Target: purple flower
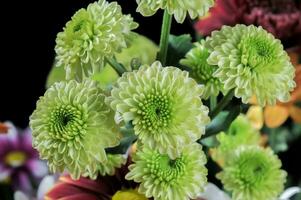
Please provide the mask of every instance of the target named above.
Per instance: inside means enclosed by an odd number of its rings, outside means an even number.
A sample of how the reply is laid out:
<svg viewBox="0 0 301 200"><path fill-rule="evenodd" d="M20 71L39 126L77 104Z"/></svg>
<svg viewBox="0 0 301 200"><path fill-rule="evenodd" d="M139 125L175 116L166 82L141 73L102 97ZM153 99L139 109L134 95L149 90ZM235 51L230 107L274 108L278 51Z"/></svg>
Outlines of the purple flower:
<svg viewBox="0 0 301 200"><path fill-rule="evenodd" d="M44 177L48 172L46 163L40 160L39 161L39 156L37 151L32 148L32 139L30 130L28 129L20 133L10 122L6 122L8 129L8 134L0 134L0 182L7 182L11 184L15 190L20 190L30 194L33 184L37 184L40 179Z"/></svg>

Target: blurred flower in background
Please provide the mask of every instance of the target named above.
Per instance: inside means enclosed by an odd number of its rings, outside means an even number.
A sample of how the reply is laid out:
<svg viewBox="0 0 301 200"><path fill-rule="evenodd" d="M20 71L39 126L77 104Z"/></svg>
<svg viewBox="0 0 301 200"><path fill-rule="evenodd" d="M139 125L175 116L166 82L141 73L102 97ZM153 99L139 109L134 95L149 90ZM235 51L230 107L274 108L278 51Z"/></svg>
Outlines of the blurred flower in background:
<svg viewBox="0 0 301 200"><path fill-rule="evenodd" d="M33 188L48 172L47 165L42 161L39 158L38 152L32 148L32 139L30 130L20 131L15 128L14 125L8 122L6 122L1 124L0 145L0 183L5 184L12 185L14 190L19 190L29 194L33 193ZM4 129L7 134L2 134ZM2 128L6 126L6 129Z"/></svg>
<svg viewBox="0 0 301 200"><path fill-rule="evenodd" d="M257 26L261 26L268 31L272 33L275 37L279 39L284 40L288 38L296 37L300 36L301 32L301 1L297 0L216 0L216 4L210 11L208 15L202 18L195 24L195 28L201 35L208 36L212 31L220 29L222 25L228 25L232 26L238 24L244 24L248 25L253 24Z"/></svg>

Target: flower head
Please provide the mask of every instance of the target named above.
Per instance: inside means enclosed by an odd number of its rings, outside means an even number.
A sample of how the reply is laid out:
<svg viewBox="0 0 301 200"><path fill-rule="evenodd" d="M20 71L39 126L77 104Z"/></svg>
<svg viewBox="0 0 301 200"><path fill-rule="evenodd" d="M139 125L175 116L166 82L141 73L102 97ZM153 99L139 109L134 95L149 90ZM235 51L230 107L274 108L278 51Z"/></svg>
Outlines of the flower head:
<svg viewBox="0 0 301 200"><path fill-rule="evenodd" d="M130 172L126 175L126 179L133 180L136 182L140 183L138 191L143 194L148 198L152 197L156 200L166 199L167 200L185 200L194 199L202 192L207 180L206 178L207 174L207 170L205 166L206 161L206 157L200 144L194 143L183 148L182 154L177 159L171 159L167 154L161 154L157 151L149 148L143 148L140 152L139 149L133 157L134 164L129 166Z"/></svg>
<svg viewBox="0 0 301 200"><path fill-rule="evenodd" d="M205 125L209 123L208 108L203 105L200 96L203 90L194 80L188 77L188 73L174 67L162 67L160 62L155 62L150 66L144 65L137 71L126 73L118 80L116 85L111 92L112 96L110 100L112 108L118 113L125 122L131 122L134 127L135 133L142 143L152 148L157 148L161 154L167 153L173 158L177 157L180 153L183 146L192 143L201 137L205 130Z"/></svg>
<svg viewBox="0 0 301 200"><path fill-rule="evenodd" d="M106 2L106 0L99 0L99 1L91 4L85 9L81 9L75 13L71 20L66 25L63 31L58 34L57 36L55 49L57 54L56 58L57 60L57 66L64 66L66 70L66 78L70 79L75 77L81 79L92 74L92 73L99 72L104 65L104 57L112 57L116 52L120 52L122 49L127 47L130 39L134 34L130 31L137 27L137 23L134 23L130 15L122 15L121 8L116 2L110 3Z"/></svg>
<svg viewBox="0 0 301 200"><path fill-rule="evenodd" d="M193 48L186 54L185 59L181 59L181 64L182 64L190 68L191 71L189 72L190 76L205 86L204 92L202 96L205 99L207 99L211 96L217 96L223 89L221 82L217 78L213 76L213 74L217 68L217 66L211 65L208 64L207 60L210 54L206 48L204 46L204 41L200 42L202 43L195 43L195 47Z"/></svg>
<svg viewBox="0 0 301 200"><path fill-rule="evenodd" d="M260 148L256 146L250 146L246 147L242 146L244 147L239 148L234 152L232 157L228 159L228 161L222 172L217 175L217 176L222 182L226 190L231 191L233 200L274 200L283 190L286 177L286 172L280 169L281 165L281 162L276 155L273 154L272 150Z"/></svg>
<svg viewBox="0 0 301 200"><path fill-rule="evenodd" d="M36 109L30 117L30 126L33 131L33 145L39 152L42 159L46 159L50 168L53 172L62 172L65 168L69 171L72 177L77 179L81 175L88 176L92 178L97 178L99 164L107 161L105 152L105 148L116 146L119 142L118 128L114 122L114 113L104 102L105 96L103 92L94 81L86 80L80 83L73 80L68 82L60 82L55 84L47 90L43 97L38 101Z"/></svg>
<svg viewBox="0 0 301 200"><path fill-rule="evenodd" d="M218 30L224 25L232 26L239 23L248 25L253 24L257 26L261 26L265 29L271 33L277 38L282 40L295 38L298 39L298 37L301 33L301 4L296 1L292 0L216 0L215 6L211 9L209 14L205 17L201 19L196 23L195 27L198 32L203 35L210 35L211 31Z"/></svg>
<svg viewBox="0 0 301 200"><path fill-rule="evenodd" d="M3 123L8 129L8 133L4 135L0 135L0 182L6 181L11 182L15 190L20 190L27 193L31 193L33 188L32 187L32 180L36 185L48 172L46 163L40 160L39 157L38 152L32 148L32 140L31 133L29 129L27 129L23 132L19 132L11 123Z"/></svg>
<svg viewBox="0 0 301 200"><path fill-rule="evenodd" d="M192 19L193 19L199 16L203 16L206 14L210 7L212 7L214 3L214 0L137 0L135 1L139 4L138 5L137 11L141 13L142 15L146 16L150 16L156 13L158 9L167 9L167 10L169 14L173 14L175 18L178 23L183 23L186 17L187 13L187 11Z"/></svg>
<svg viewBox="0 0 301 200"><path fill-rule="evenodd" d="M275 39L272 35L260 27L240 25L236 25L235 27L224 26L221 30L213 32L211 37L206 40L206 47L210 49L211 53L208 59L208 63L212 65L218 65L218 68L213 75L221 80L226 90L235 89L235 96L242 99L243 103L247 103L254 94L262 107L267 104L271 105L275 104L277 99L283 102L288 101L290 96L290 91L292 91L295 86L294 78L295 70L281 44L279 40Z"/></svg>
<svg viewBox="0 0 301 200"><path fill-rule="evenodd" d="M212 158L216 161L222 166L223 166L225 161L229 157L230 157L233 152L233 149L235 149L243 145L258 145L260 142L260 135L258 131L254 128L253 128L251 123L245 116L241 115L240 115L233 121L227 132L227 133L222 132L217 135L217 139L219 143L219 146L211 151L212 153Z"/></svg>

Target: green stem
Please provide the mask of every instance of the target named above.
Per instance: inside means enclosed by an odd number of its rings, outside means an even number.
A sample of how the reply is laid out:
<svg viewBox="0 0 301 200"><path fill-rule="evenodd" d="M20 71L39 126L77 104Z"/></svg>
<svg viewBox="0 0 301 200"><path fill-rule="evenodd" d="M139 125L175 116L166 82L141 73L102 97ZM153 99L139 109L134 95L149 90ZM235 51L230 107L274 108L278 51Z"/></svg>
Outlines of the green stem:
<svg viewBox="0 0 301 200"><path fill-rule="evenodd" d="M167 54L168 47L168 43L171 26L172 20L172 15L169 14L167 10L168 9L165 9L163 19L161 31L160 46L160 50L158 54L158 60L161 61L162 65L165 66Z"/></svg>
<svg viewBox="0 0 301 200"><path fill-rule="evenodd" d="M216 107L217 101L217 97L215 96L210 96L210 109L212 110Z"/></svg>
<svg viewBox="0 0 301 200"><path fill-rule="evenodd" d="M123 66L116 61L115 58L106 58L107 63L109 63L118 74L120 77L124 72L128 71L123 67L125 66Z"/></svg>
<svg viewBox="0 0 301 200"><path fill-rule="evenodd" d="M234 89L233 89L229 91L227 95L223 97L223 98L218 104L209 114L210 118L212 119L220 113L229 103L233 97L234 95Z"/></svg>

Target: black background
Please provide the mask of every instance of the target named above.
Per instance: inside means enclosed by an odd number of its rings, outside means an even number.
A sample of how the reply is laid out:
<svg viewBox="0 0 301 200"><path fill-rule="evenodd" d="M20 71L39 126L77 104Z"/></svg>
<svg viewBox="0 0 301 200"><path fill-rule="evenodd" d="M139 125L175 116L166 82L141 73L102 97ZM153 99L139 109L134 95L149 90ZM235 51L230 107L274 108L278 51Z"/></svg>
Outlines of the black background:
<svg viewBox="0 0 301 200"><path fill-rule="evenodd" d="M78 9L85 7L95 0L52 0L26 1L7 1L1 5L1 20L0 25L1 29L1 44L0 89L0 121L4 121L9 120L19 127L24 128L28 125L28 118L34 109L37 100L45 91L44 87L47 75L51 67L54 57L54 50L56 34L61 31L65 24ZM136 6L135 0L118 0L119 4L122 6L124 13L131 13L135 19L140 25L137 31L147 36L158 43L159 40L162 14L162 11L152 17L146 18L135 12ZM295 182L300 179L300 171L301 167L300 162L300 140L292 144L289 151L280 155L285 167L290 173L294 175ZM172 31L173 34L189 33L194 34L190 21L186 20L184 24L180 25L173 22Z"/></svg>

